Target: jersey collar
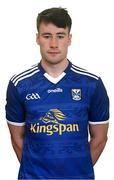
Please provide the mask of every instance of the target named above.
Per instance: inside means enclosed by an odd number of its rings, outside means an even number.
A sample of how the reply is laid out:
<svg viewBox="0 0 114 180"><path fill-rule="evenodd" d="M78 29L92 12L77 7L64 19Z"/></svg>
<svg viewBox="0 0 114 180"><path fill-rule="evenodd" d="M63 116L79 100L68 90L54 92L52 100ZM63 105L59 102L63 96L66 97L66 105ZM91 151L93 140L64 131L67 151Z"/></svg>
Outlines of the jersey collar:
<svg viewBox="0 0 114 180"><path fill-rule="evenodd" d="M69 63L67 67L61 74L62 75L60 75L56 78L54 78L47 73L44 69L41 64L41 61L38 65L38 70L39 68L40 72L42 72L42 73L48 81L49 81L54 84L56 84L69 72L72 64L68 59Z"/></svg>
<svg viewBox="0 0 114 180"><path fill-rule="evenodd" d="M38 68L43 74L47 73L44 69L41 64L41 60L39 64L38 62ZM64 71L64 73L68 73L69 72L72 65L72 64L68 59L69 64L68 65Z"/></svg>

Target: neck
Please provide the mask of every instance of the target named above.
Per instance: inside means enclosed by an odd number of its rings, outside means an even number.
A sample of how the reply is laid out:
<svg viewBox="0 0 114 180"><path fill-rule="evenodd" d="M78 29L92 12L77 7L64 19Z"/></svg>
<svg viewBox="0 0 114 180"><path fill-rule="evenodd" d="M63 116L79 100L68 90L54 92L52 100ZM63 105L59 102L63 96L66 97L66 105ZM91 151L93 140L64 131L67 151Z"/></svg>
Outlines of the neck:
<svg viewBox="0 0 114 180"><path fill-rule="evenodd" d="M64 60L60 62L55 64L53 63L51 63L42 59L41 62L41 64L42 66L49 75L55 78L62 74L68 65L69 63L67 59L64 59Z"/></svg>

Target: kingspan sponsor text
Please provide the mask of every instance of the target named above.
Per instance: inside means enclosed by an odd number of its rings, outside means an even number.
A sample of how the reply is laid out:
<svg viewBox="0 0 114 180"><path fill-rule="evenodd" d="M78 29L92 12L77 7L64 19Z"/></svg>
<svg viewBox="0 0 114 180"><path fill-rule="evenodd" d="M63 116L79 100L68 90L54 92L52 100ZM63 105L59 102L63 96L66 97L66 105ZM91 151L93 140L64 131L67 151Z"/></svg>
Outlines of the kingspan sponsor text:
<svg viewBox="0 0 114 180"><path fill-rule="evenodd" d="M53 124L47 125L41 125L38 123L34 123L36 124L31 124L30 129L31 133L46 133L46 135L51 136L49 135L53 135L53 133L59 133L57 134L61 135L65 132L78 132L79 130L79 125L77 124L57 124L51 125Z"/></svg>

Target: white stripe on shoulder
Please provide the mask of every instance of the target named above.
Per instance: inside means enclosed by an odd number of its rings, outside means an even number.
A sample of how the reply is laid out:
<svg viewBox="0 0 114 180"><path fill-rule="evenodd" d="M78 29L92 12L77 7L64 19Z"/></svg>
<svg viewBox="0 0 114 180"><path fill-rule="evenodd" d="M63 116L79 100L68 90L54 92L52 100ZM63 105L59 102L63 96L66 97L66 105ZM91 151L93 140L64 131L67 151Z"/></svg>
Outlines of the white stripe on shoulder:
<svg viewBox="0 0 114 180"><path fill-rule="evenodd" d="M36 67L33 67L27 70L16 75L12 77L11 81L14 83L16 80L22 76L26 75L26 74L30 73L35 70L38 69L38 66L34 66Z"/></svg>
<svg viewBox="0 0 114 180"><path fill-rule="evenodd" d="M89 121L89 124L95 125L100 124L105 124L109 123L109 120L105 121L95 122Z"/></svg>
<svg viewBox="0 0 114 180"><path fill-rule="evenodd" d="M81 71L88 72L87 70L79 67L72 64L72 66L73 68Z"/></svg>
<svg viewBox="0 0 114 180"><path fill-rule="evenodd" d="M24 126L25 124L25 122L20 123L9 121L7 119L7 123L15 126Z"/></svg>
<svg viewBox="0 0 114 180"><path fill-rule="evenodd" d="M17 86L18 82L22 80L32 76L41 70L35 70L31 73L21 77L18 79L16 79L18 80L14 82L14 86Z"/></svg>
<svg viewBox="0 0 114 180"><path fill-rule="evenodd" d="M23 71L18 73L19 74L15 74L11 79L12 82L15 78L16 77L24 73L29 71L30 70L31 70L36 67L37 67L37 65L33 65L35 66L32 66L26 70Z"/></svg>
<svg viewBox="0 0 114 180"><path fill-rule="evenodd" d="M12 76L11 81L14 79L17 74L16 74Z"/></svg>
<svg viewBox="0 0 114 180"><path fill-rule="evenodd" d="M98 80L100 78L98 77L97 76L90 73L86 71L81 71L83 70L80 71L75 69L71 67L71 70L76 73L89 76L94 78Z"/></svg>

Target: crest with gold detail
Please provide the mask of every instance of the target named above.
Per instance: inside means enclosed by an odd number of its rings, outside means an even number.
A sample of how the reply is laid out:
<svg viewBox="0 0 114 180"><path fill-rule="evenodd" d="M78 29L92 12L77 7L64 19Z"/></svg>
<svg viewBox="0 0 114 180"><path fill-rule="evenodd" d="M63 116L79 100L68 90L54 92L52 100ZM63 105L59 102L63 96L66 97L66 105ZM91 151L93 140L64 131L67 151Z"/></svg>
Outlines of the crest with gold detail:
<svg viewBox="0 0 114 180"><path fill-rule="evenodd" d="M71 89L72 99L76 101L82 100L81 99L81 89Z"/></svg>

